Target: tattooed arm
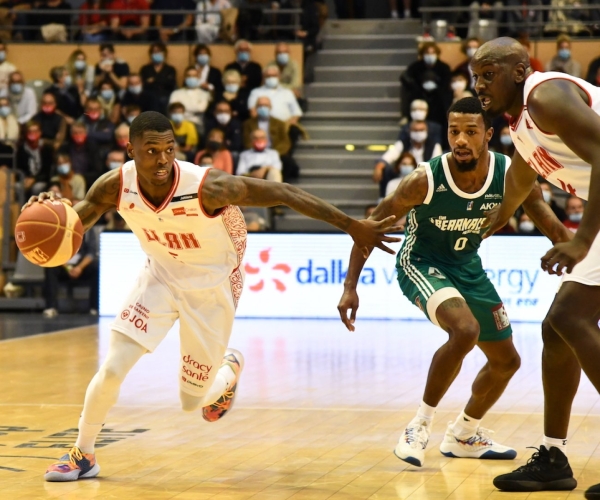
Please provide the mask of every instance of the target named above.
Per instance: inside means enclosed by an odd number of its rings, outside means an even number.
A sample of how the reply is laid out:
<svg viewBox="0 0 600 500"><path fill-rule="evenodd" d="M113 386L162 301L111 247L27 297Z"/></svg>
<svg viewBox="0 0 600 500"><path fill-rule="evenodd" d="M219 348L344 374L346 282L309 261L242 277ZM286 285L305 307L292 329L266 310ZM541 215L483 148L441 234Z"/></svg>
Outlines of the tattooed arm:
<svg viewBox="0 0 600 500"><path fill-rule="evenodd" d="M573 237L573 233L567 229L564 225L556 216L548 204L544 200L538 183L536 182L533 189L524 202L523 205L525 212L540 231L551 240L553 244L570 241Z"/></svg>

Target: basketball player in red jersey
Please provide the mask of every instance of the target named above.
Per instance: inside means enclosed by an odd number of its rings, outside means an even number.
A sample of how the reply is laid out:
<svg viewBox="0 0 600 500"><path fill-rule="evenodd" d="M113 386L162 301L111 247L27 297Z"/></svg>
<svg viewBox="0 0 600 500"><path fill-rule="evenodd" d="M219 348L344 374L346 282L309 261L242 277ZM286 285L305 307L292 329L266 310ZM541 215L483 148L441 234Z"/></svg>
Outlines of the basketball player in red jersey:
<svg viewBox="0 0 600 500"><path fill-rule="evenodd" d="M544 427L544 441L527 464L512 472L494 478L495 487L509 491L572 490L577 484L565 454L570 411L578 386L582 367L596 389L600 391L600 336L598 329L600 314L600 201L600 89L567 74L554 72L538 73L531 70L527 53L517 41L510 38L499 38L482 45L471 60L475 89L485 110L492 115L508 114L511 118L510 131L516 151L506 177L505 196L499 211L491 216L487 237L501 228L530 192L538 174L559 188L589 201L579 228L571 241L557 244L541 259L543 269L551 274L563 275L561 286L542 326L544 344L542 369L545 400ZM586 499L600 498L600 484L587 489Z"/></svg>
<svg viewBox="0 0 600 500"><path fill-rule="evenodd" d="M112 325L107 357L88 387L79 423L79 434L74 447L57 462L50 466L45 475L46 481L70 481L97 476L100 470L94 454L94 445L111 407L116 403L122 381L130 370L145 353L154 351L178 318L180 322L181 357L180 396L183 411L191 411L201 407L204 419L213 422L224 416L232 406L243 363L242 354L227 347L236 307L243 285L241 266L246 244L246 229L243 217L237 205L266 207L284 204L312 218L325 221L350 234L358 246L366 253L374 246L393 253L384 243L400 240L384 235L385 230L392 225L394 216L382 221L355 221L331 205L293 186L245 177L232 176L211 168L175 161L175 137L170 121L160 113L144 112L132 122L127 150L131 161L99 178L90 189L85 199L74 207L82 221L85 230L89 230L108 209L116 208L139 239L148 259L120 314ZM48 192L30 199L28 204L51 197Z"/></svg>

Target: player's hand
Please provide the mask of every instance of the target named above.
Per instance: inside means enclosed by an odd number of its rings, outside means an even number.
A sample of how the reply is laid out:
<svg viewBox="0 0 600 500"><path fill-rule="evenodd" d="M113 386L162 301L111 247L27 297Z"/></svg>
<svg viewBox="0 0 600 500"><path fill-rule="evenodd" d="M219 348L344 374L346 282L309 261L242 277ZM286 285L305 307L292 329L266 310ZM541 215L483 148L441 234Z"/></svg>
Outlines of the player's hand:
<svg viewBox="0 0 600 500"><path fill-rule="evenodd" d="M589 247L576 238L568 242L558 243L541 258L541 265L542 269L551 275L555 274L560 276L564 273L570 273L576 264L582 261L588 253Z"/></svg>
<svg viewBox="0 0 600 500"><path fill-rule="evenodd" d="M401 229L392 226L397 218L393 215L379 221L369 219L359 220L354 222L348 232L365 258L368 258L373 247L376 247L388 253L394 255L395 251L385 245L385 243L401 242L401 238L387 236L384 232L393 232Z"/></svg>
<svg viewBox="0 0 600 500"><path fill-rule="evenodd" d="M488 211L483 211L486 218L481 228L488 228L486 232L484 233L482 238L485 239L491 236L504 227L508 222L510 218L506 220L502 220L499 218L500 206L502 205L498 205Z"/></svg>
<svg viewBox="0 0 600 500"><path fill-rule="evenodd" d="M339 312L341 320L349 331L355 331L354 323L356 318L356 313L359 306L359 298L356 289L345 289L337 308ZM348 310L351 310L350 317L348 317Z"/></svg>
<svg viewBox="0 0 600 500"><path fill-rule="evenodd" d="M72 207L72 202L66 198L62 198L62 196L55 192L51 191L49 192L43 192L36 196L31 196L22 208L21 211L22 211L36 202L41 203L46 200L55 201L61 200L60 201Z"/></svg>

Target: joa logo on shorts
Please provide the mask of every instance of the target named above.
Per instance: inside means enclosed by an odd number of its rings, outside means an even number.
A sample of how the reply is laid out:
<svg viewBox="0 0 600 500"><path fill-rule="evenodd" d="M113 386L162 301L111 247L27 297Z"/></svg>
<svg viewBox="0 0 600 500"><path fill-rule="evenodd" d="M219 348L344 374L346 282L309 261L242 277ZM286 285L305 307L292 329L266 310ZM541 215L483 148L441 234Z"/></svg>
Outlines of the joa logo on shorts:
<svg viewBox="0 0 600 500"><path fill-rule="evenodd" d="M259 256L260 263L258 267L254 267L247 263L244 266L245 272L249 275L255 275L257 279L259 274L266 274L273 277L266 281L271 281L275 286L276 290L282 292L286 291L287 288L283 281L279 278L290 273L292 268L287 264L284 263L270 264L270 254L271 248L260 251ZM261 279L256 281L247 288L254 292L259 292L265 288L265 279Z"/></svg>
<svg viewBox="0 0 600 500"><path fill-rule="evenodd" d="M135 305L131 304L128 306L129 308L122 311L120 316L121 320L125 321L127 320L135 326L139 330L147 333L147 320L149 319L149 315L150 311L140 303L136 303Z"/></svg>

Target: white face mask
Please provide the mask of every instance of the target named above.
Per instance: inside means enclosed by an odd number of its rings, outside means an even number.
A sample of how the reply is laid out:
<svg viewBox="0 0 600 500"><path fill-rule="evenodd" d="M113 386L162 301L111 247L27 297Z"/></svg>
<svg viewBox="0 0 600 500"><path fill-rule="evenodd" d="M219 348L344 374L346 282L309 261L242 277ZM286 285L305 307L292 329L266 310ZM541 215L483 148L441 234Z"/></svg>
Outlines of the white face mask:
<svg viewBox="0 0 600 500"><path fill-rule="evenodd" d="M410 134L411 140L417 143L424 143L427 138L427 131L411 131Z"/></svg>
<svg viewBox="0 0 600 500"><path fill-rule="evenodd" d="M569 220L572 222L579 222L581 221L583 216L583 212L578 212L580 213L575 213L569 214Z"/></svg>
<svg viewBox="0 0 600 500"><path fill-rule="evenodd" d="M465 90L467 86L467 82L461 79L460 79L452 82L451 81L451 86L452 90L456 92L460 92L465 91Z"/></svg>
<svg viewBox="0 0 600 500"><path fill-rule="evenodd" d="M426 54L422 57L424 61L427 65L432 66L436 63L437 59L437 55L435 54Z"/></svg>
<svg viewBox="0 0 600 500"><path fill-rule="evenodd" d="M422 86L424 90L428 91L432 91L436 89L437 88L437 84L435 81L429 80L424 82L423 82Z"/></svg>
<svg viewBox="0 0 600 500"><path fill-rule="evenodd" d="M552 200L552 194L550 191L542 190L542 194L544 201L548 204L550 204Z"/></svg>
<svg viewBox="0 0 600 500"><path fill-rule="evenodd" d="M215 115L217 120L221 125L225 125L228 124L231 118L231 114L227 113L219 113Z"/></svg>
<svg viewBox="0 0 600 500"><path fill-rule="evenodd" d="M427 115L427 111L419 109L417 109L411 111L411 116L412 120L417 121L423 121L425 120Z"/></svg>
<svg viewBox="0 0 600 500"><path fill-rule="evenodd" d="M534 231L535 230L535 226L533 222L531 221L526 220L519 223L519 232L524 233L530 233Z"/></svg>
<svg viewBox="0 0 600 500"><path fill-rule="evenodd" d="M468 47L466 50L466 54L469 59L473 57L478 49L474 47Z"/></svg>

